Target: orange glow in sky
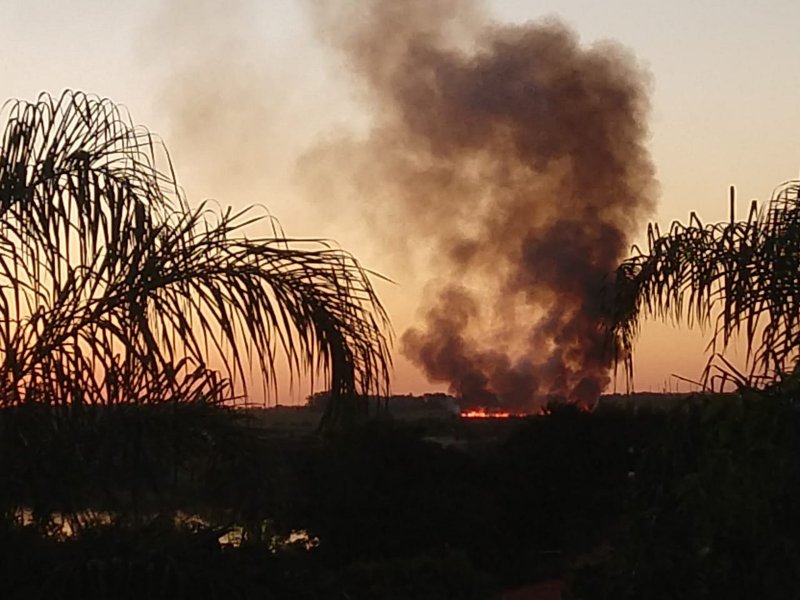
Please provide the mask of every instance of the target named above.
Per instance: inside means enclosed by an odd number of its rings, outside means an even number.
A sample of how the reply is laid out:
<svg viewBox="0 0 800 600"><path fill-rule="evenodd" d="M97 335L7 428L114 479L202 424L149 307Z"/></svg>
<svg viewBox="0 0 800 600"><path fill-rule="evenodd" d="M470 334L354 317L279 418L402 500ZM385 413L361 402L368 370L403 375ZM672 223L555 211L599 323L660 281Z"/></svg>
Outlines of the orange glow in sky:
<svg viewBox="0 0 800 600"><path fill-rule="evenodd" d="M437 275L427 267L425 240L414 241L413 247L388 247L370 231L371 198L351 197L346 211L329 202L331 190L301 182L299 161L317 141L363 130L370 117L347 73L320 41L304 3L293 0L218 2L211 0L144 0L137 2L78 0L67 3L6 0L0 28L0 101L12 97L34 99L43 89L57 94L66 87L93 92L126 105L134 121L161 135L170 151L178 177L192 203L208 198L239 207L255 203L265 204L291 237L330 237L357 256L365 266L394 280L375 284L399 335L414 322L426 285ZM741 213L752 198L767 199L775 185L798 176L800 120L796 99L800 89L796 25L800 20L800 3L724 3L566 0L555 4L536 0L497 0L484 3L486 11L502 22L521 22L557 15L580 33L584 45L611 38L629 47L651 74L651 152L660 186L659 206L653 218L665 225L676 219L685 221L692 209L706 222L726 218L728 185L736 184ZM688 387L670 374L698 379L705 363L706 336L671 324L646 324L635 357L635 387L641 391L680 391ZM393 393L440 391L396 351ZM310 391L306 382L296 382L291 391L284 382L280 402L300 402Z"/></svg>

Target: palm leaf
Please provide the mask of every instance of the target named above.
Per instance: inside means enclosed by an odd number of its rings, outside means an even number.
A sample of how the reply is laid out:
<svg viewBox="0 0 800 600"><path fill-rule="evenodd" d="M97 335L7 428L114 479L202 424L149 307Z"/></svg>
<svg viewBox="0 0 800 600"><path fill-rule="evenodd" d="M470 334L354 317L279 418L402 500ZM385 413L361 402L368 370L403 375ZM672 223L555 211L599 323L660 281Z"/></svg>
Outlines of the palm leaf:
<svg viewBox="0 0 800 600"><path fill-rule="evenodd" d="M634 256L622 263L615 273L614 323L612 329L618 360L624 362L629 380L632 376L632 345L639 332L641 319L651 316L678 321L683 320L711 331L709 349L713 355L724 351L738 334L744 336L750 376L727 369L732 380L773 379L796 368L800 341L800 182L792 181L779 186L768 203L759 210L756 202L752 204L746 220L736 221L732 216L729 222L703 225L693 213L687 225L675 222L664 236L652 225L649 230L647 251L636 249ZM706 368L707 375L715 369Z"/></svg>
<svg viewBox="0 0 800 600"><path fill-rule="evenodd" d="M275 365L284 356L294 377L319 368L329 379L335 398L344 399L383 390L389 380L388 319L371 286L369 275L351 255L322 240L290 240L281 235L250 237L246 234L264 224L277 231L273 219L253 209L237 213L212 209L206 204L191 208L177 185L166 150L144 129L136 128L114 103L77 92L67 92L57 99L43 94L35 103L16 101L6 105L7 121L0 148L0 329L2 405L29 402L71 403L152 402L180 399L189 380L196 389L221 390L210 364L220 364L226 377L246 393L250 370L256 368L264 388L276 392ZM234 399L231 386L215 402ZM336 404L327 418L336 420L342 405Z"/></svg>

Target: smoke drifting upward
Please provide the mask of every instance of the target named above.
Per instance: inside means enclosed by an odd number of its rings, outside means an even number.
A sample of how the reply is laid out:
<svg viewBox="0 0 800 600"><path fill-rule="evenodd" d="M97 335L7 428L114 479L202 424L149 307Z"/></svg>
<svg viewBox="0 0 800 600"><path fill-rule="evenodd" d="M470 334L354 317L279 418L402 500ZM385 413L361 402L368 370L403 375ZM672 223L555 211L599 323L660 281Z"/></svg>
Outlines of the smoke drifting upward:
<svg viewBox="0 0 800 600"><path fill-rule="evenodd" d="M298 230L308 219L303 215L289 177L298 154L312 142L321 126L313 111L319 87L326 84L319 71L308 67L314 61L312 33L307 31L304 13L290 3L280 6L249 0L158 0L155 11L142 23L140 59L151 80L148 85L158 117L165 122L151 124L163 135L176 163L178 174L193 200L211 197L241 207L264 202L294 235L321 235L317 229Z"/></svg>
<svg viewBox="0 0 800 600"><path fill-rule="evenodd" d="M646 150L647 80L631 55L613 42L582 48L574 32L555 20L517 26L496 25L483 17L479 5L460 0L375 0L357 3L319 2L315 15L324 38L343 52L350 70L363 85L373 124L364 138L326 145L324 154L357 180L360 191L381 204L375 213L386 217L379 223L413 243L433 243L434 268L438 274L421 312L425 320L402 335L402 350L434 381L447 382L466 406L492 406L521 411L531 410L552 399L592 402L610 382L610 354L602 333L604 280L628 250L630 235L653 208L654 170Z"/></svg>

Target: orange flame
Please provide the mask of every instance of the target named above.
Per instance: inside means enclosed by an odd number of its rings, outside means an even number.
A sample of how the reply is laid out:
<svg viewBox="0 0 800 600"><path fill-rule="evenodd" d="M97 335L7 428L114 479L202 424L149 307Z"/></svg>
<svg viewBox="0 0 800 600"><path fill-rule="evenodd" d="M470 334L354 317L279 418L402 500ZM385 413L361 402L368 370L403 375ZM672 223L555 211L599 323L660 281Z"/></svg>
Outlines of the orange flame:
<svg viewBox="0 0 800 600"><path fill-rule="evenodd" d="M553 414L553 409L549 406L545 405L540 407L534 412L527 413L523 412L511 412L503 410L481 407L460 411L460 417L470 419L505 419L515 417L544 416L549 416ZM581 412L587 413L592 411L592 406L585 403L578 403L577 406Z"/></svg>
<svg viewBox="0 0 800 600"><path fill-rule="evenodd" d="M463 418L491 418L502 419L509 418L513 416L522 416L503 411L496 411L483 408L476 409L472 409L467 411L462 411L459 415Z"/></svg>

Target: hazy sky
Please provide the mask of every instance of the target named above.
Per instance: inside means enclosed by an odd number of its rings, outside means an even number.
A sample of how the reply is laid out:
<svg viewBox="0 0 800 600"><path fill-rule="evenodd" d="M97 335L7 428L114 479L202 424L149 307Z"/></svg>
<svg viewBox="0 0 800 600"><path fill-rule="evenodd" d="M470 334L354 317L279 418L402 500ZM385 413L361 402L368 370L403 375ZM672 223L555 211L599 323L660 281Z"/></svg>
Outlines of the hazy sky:
<svg viewBox="0 0 800 600"><path fill-rule="evenodd" d="M107 96L127 106L135 121L162 135L173 156L179 178L193 202L211 196L226 204L265 203L292 235L333 237L369 267L396 280L397 286L379 285L398 334L412 322L423 285L431 274L411 268L405 257L393 255L368 235L356 202L345 220L332 214L323 197L298 189L296 161L317 141L365 122L349 77L337 59L316 40L303 3L297 0L140 0L136 2L116 0L0 0L0 98L34 98L41 91L57 93L68 87ZM751 197L767 198L776 184L798 176L800 127L800 41L795 28L800 19L800 3L785 1L573 1L495 0L487 3L488 11L500 22L520 22L557 16L578 31L584 44L612 38L629 47L652 76L651 150L661 188L656 219L665 225L695 209L704 221L720 220L727 215L727 186L736 184L741 212ZM671 372L697 378L703 364L702 337L659 324L647 328L636 353L637 389L662 389ZM431 389L419 373L398 356L394 390L400 392Z"/></svg>

